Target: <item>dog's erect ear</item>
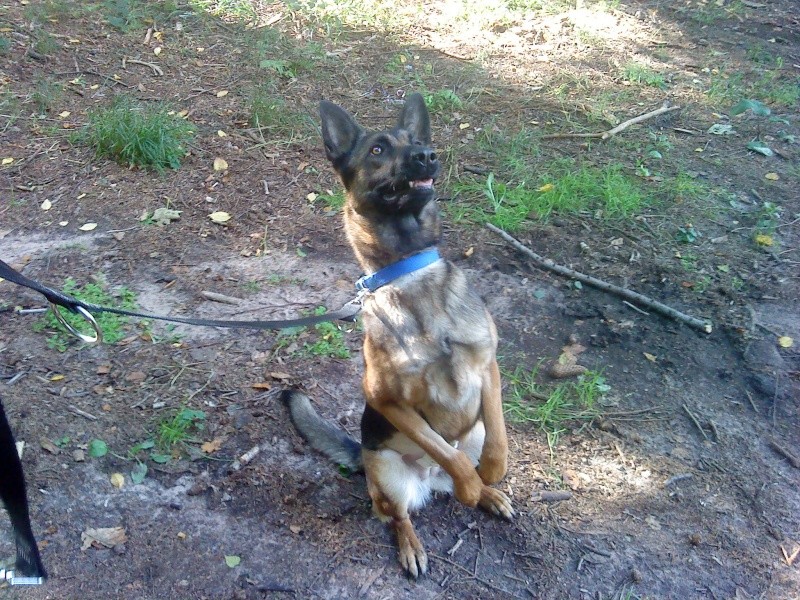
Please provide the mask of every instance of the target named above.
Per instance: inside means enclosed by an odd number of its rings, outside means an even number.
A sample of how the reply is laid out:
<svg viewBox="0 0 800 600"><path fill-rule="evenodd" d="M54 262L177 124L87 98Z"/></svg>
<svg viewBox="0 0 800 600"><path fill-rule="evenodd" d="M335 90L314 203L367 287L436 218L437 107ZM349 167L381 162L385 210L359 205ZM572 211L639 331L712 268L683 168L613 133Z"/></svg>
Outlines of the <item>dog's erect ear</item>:
<svg viewBox="0 0 800 600"><path fill-rule="evenodd" d="M419 93L414 93L406 97L404 106L400 115L398 123L398 127L408 131L419 141L428 147L431 143L431 130L429 114L423 98Z"/></svg>
<svg viewBox="0 0 800 600"><path fill-rule="evenodd" d="M320 113L322 128L322 135L328 159L334 163L353 149L362 132L361 128L355 121L352 116L336 104L323 100L320 104Z"/></svg>

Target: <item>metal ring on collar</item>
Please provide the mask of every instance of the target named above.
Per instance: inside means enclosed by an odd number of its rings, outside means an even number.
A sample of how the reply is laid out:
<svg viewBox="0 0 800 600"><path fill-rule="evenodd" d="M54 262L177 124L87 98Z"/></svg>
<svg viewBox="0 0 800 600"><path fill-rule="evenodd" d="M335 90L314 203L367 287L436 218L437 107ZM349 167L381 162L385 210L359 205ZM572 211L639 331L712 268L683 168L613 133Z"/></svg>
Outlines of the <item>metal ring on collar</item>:
<svg viewBox="0 0 800 600"><path fill-rule="evenodd" d="M50 305L52 311L58 322L70 333L82 341L87 343L102 342L103 337L101 328L92 314L87 310L80 306L76 306L76 311L91 325L94 330L94 336L87 335L79 331L66 321L60 311L58 306L51 302Z"/></svg>

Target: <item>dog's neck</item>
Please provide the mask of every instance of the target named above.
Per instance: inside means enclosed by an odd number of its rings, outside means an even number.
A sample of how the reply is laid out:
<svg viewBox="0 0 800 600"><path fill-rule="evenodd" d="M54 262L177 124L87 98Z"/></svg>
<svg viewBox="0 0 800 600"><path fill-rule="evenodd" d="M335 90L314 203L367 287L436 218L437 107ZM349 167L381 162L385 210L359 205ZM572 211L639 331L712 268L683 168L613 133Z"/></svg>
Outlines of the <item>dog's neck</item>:
<svg viewBox="0 0 800 600"><path fill-rule="evenodd" d="M436 202L431 200L417 215L411 213L382 216L371 215L367 217L355 211L350 204L346 205L344 215L348 239L357 259L365 273L371 274L410 255L438 244L441 234L440 216Z"/></svg>

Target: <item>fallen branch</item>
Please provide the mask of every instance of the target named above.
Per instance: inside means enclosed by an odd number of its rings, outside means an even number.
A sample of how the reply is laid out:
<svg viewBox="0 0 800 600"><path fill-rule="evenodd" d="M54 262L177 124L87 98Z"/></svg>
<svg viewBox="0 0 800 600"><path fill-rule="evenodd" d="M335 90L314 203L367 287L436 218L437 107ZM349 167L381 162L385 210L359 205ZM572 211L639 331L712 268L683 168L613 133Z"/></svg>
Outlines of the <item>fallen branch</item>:
<svg viewBox="0 0 800 600"><path fill-rule="evenodd" d="M603 132L593 133L574 133L550 134L542 136L542 139L586 138L597 138L603 141L607 140L634 124L640 123L651 118L680 109L680 106L669 106L669 102L665 101L660 108L627 120L621 123L613 128Z"/></svg>
<svg viewBox="0 0 800 600"><path fill-rule="evenodd" d="M500 236L515 248L532 259L537 266L563 276L571 278L596 288L616 295L650 309L663 315L686 324L697 329L701 329L706 333L711 333L713 327L711 322L688 315L644 295L615 285L555 263L550 259L542 257L501 229L487 222L486 227Z"/></svg>
<svg viewBox="0 0 800 600"><path fill-rule="evenodd" d="M782 446L774 439L770 438L768 441L768 445L776 452L788 460L789 463L795 468L800 469L800 459L796 456L790 451Z"/></svg>
<svg viewBox="0 0 800 600"><path fill-rule="evenodd" d="M203 297L208 300L220 303L235 305L238 305L241 301L241 299L210 291L204 290L199 294Z"/></svg>
<svg viewBox="0 0 800 600"><path fill-rule="evenodd" d="M698 420L685 403L684 405L683 403L682 408L684 410L698 430L699 430L703 437L706 441L710 441L708 436Z"/></svg>

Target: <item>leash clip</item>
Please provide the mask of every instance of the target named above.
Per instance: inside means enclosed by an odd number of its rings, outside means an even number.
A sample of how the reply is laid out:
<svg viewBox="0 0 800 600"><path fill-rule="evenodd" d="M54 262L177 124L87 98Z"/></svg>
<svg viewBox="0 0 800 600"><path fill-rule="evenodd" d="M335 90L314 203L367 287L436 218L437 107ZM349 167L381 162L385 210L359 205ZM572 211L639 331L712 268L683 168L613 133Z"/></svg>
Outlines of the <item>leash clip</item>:
<svg viewBox="0 0 800 600"><path fill-rule="evenodd" d="M44 583L44 578L36 576L16 576L13 570L0 569L0 582L7 581L11 586L24 585L40 585Z"/></svg>
<svg viewBox="0 0 800 600"><path fill-rule="evenodd" d="M92 314L87 310L81 306L76 306L75 311L83 317L92 327L94 331L94 336L88 335L81 332L76 329L65 320L58 307L55 303L51 302L50 307L58 322L70 333L82 341L86 343L102 342L103 338L101 328Z"/></svg>

